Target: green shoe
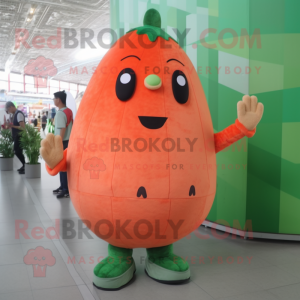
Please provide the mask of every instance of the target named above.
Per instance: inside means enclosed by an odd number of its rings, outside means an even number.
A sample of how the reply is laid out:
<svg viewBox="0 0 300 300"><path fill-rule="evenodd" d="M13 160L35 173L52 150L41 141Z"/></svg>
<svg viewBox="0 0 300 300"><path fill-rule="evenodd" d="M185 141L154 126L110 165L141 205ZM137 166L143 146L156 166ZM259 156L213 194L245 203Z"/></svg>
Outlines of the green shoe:
<svg viewBox="0 0 300 300"><path fill-rule="evenodd" d="M128 249L116 247L109 244L108 249L109 256L102 260L94 269L94 276L93 283L97 288L105 290L117 290L122 288L130 282L133 278L136 269L134 261L132 257L133 249Z"/></svg>
<svg viewBox="0 0 300 300"><path fill-rule="evenodd" d="M148 256L145 263L146 266L145 271L148 276L153 279L157 281L162 283L173 284L180 284L186 282L190 279L190 269L188 263L178 256L173 253L173 244L167 246L155 248L151 248L147 249Z"/></svg>

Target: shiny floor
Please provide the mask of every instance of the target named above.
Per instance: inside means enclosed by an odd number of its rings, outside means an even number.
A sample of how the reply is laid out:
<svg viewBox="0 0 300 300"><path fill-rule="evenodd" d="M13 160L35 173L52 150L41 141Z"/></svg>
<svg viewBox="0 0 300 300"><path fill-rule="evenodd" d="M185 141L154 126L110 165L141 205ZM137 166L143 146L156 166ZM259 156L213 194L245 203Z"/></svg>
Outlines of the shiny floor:
<svg viewBox="0 0 300 300"><path fill-rule="evenodd" d="M57 200L51 191L59 186L59 178L49 176L46 172L42 161L42 179L26 179L24 175L19 175L16 170L20 166L19 161L14 160L14 171L0 172L0 300L36 300L123 299L127 300L148 299L180 300L185 299L194 300L226 299L235 300L274 300L283 299L295 300L300 298L300 242L290 242L259 240L244 240L230 236L222 240L214 236L209 228L200 227L196 232L174 244L175 253L187 259L191 268L191 281L187 284L176 286L164 285L151 280L144 272L144 261L146 254L145 249L135 249L133 254L138 269L133 283L120 291L108 292L99 290L93 287L92 282L93 269L99 258L107 256L107 243L99 239L89 231L90 238L78 236L79 219L70 199ZM60 220L60 233L65 235L57 239L54 230L55 220ZM48 262L46 267L37 267L36 260L42 257ZM76 236L65 229L74 225ZM208 239L200 239L199 234L208 235Z"/></svg>

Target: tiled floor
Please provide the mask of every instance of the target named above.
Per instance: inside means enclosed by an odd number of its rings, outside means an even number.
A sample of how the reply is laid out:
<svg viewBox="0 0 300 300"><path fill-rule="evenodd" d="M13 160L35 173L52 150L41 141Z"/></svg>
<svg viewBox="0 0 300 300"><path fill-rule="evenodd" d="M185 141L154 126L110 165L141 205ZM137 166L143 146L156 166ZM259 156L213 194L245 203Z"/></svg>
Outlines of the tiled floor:
<svg viewBox="0 0 300 300"><path fill-rule="evenodd" d="M191 267L191 281L187 284L176 286L163 285L148 278L144 272L144 261L146 254L145 249L135 249L133 254L138 269L133 283L120 291L106 292L95 289L92 284L93 269L98 258L107 256L107 244L90 232L91 238L83 237L52 239L41 233L54 225L56 219L60 220L61 233L67 234L66 227L74 221L76 225L80 221L70 199L57 200L51 191L59 186L59 178L48 176L42 164L42 179L27 179L16 172L19 161L15 160L15 171L7 172L0 172L0 300L46 300L109 299L140 300L161 299L168 300L185 299L210 300L214 299L243 300L296 300L300 299L300 242L283 242L279 241L234 239L230 236L224 240L216 239L208 228L200 227L198 232L209 235L209 239L199 239L194 233L173 245L177 254L187 259ZM39 247L49 249L55 259L55 264L47 266L44 278L33 265L24 263L24 258L30 250ZM24 234L16 235L15 227L25 226ZM48 231L49 235L55 235L54 230ZM25 225L16 225L18 221ZM61 221L68 220L68 224Z"/></svg>

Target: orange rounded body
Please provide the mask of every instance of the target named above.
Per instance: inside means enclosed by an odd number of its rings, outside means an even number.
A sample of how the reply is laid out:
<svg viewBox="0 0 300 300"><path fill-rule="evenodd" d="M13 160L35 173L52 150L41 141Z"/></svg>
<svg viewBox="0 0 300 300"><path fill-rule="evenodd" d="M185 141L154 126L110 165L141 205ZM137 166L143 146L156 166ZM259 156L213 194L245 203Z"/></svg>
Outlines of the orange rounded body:
<svg viewBox="0 0 300 300"><path fill-rule="evenodd" d="M123 37L113 46L101 61L86 90L76 117L69 144L67 157L69 189L72 201L81 219L101 238L113 245L126 248L148 248L168 245L186 236L199 226L208 215L214 199L216 187L216 157L214 147L214 135L210 113L204 92L194 67L187 55L173 40L166 41L159 36L154 44L148 40L147 35L139 35L134 32L127 35L135 47L130 47ZM134 95L127 101L120 101L116 94L116 82L120 72L126 68L131 68L136 73L136 85ZM186 104L180 104L175 100L172 89L172 74L177 70L184 72L189 84L189 98ZM165 124L159 129L148 129L141 124L138 116L167 117ZM161 78L162 86L156 90L151 90L145 87L144 79L151 74L155 74ZM140 187L144 187L147 194L146 199L138 192ZM148 145L157 139L156 148ZM195 194L190 195L191 186L195 187ZM123 224L127 234L120 229ZM152 47L142 46L143 43ZM176 225L180 226L175 230Z"/></svg>

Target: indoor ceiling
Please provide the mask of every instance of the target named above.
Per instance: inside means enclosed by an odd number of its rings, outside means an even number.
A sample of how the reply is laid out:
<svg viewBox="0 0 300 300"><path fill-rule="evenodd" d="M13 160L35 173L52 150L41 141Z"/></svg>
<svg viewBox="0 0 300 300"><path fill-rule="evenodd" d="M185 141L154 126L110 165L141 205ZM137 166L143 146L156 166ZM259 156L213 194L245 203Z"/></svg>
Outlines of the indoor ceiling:
<svg viewBox="0 0 300 300"><path fill-rule="evenodd" d="M104 54L106 50L100 47L97 41L97 36L101 30L110 28L110 19L109 0L40 0L30 1L0 0L0 70L5 70L9 72L24 73L24 68L30 60L35 59L41 56L52 60L57 70L56 74L49 76L54 79L76 83L85 84L89 82L93 71L92 68L97 66ZM76 48L71 49L65 47L65 30L75 30L79 44ZM90 40L98 49L92 49L86 43L84 49L80 44L80 39L82 30L93 32L95 38ZM17 28L28 30L28 36L26 42L30 48L26 48L21 42L19 49L16 41L15 43L15 36ZM49 37L57 35L58 28L61 28L62 33L61 38L61 47L53 49L48 46ZM109 42L109 34L105 34L103 39L105 43ZM74 70L77 65L77 74L71 72L71 66ZM56 40L52 38L52 45L56 45ZM16 36L19 38L20 34ZM43 46L43 48L37 48Z"/></svg>

